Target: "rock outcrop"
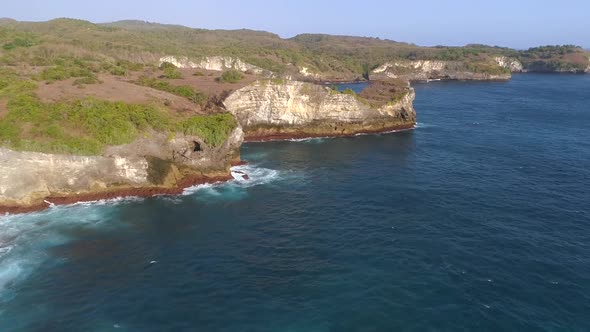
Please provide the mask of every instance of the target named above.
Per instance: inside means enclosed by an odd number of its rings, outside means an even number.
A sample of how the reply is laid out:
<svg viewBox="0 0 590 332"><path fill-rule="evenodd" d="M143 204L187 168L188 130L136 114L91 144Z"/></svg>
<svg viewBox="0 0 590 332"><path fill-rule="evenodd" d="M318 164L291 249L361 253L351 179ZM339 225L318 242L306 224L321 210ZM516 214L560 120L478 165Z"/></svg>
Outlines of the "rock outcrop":
<svg viewBox="0 0 590 332"><path fill-rule="evenodd" d="M510 71L514 73L523 72L524 70L523 64L518 60L514 58L503 56L499 56L501 57L495 57L494 59L499 66L509 69Z"/></svg>
<svg viewBox="0 0 590 332"><path fill-rule="evenodd" d="M390 62L384 64L371 71L371 80L401 79L411 81L426 81L435 79L452 80L507 80L511 77L510 73L503 73L502 67L496 64L492 65L486 64L485 69L493 71L493 73L488 72L479 68L469 68L467 64L460 62L450 61L428 60L405 61L401 60L400 61Z"/></svg>
<svg viewBox="0 0 590 332"><path fill-rule="evenodd" d="M339 82L341 83L352 82L367 81L360 73L344 69L325 71L318 71L306 66L297 67L295 66L288 66L286 72L288 75L289 79L308 82L319 83L335 83Z"/></svg>
<svg viewBox="0 0 590 332"><path fill-rule="evenodd" d="M224 102L225 107L233 114L244 129L246 140L256 140L324 136L340 136L389 131L397 129L406 129L414 126L416 118L412 103L415 96L413 88L408 87L406 92L396 99L377 107L371 106L370 102L355 95L338 93L325 86L295 81L274 82L270 81L258 81L231 94Z"/></svg>
<svg viewBox="0 0 590 332"><path fill-rule="evenodd" d="M303 77L312 79L317 80L321 79L321 75L318 73L313 72L307 67L299 67L299 72Z"/></svg>
<svg viewBox="0 0 590 332"><path fill-rule="evenodd" d="M272 74L271 72L245 62L238 58L227 56L213 56L205 57L199 60L192 61L186 57L165 56L159 59L159 64L166 62L170 63L179 68L191 68L215 71L222 71L230 69L235 69L244 72L250 72L254 74L264 75L268 76Z"/></svg>
<svg viewBox="0 0 590 332"><path fill-rule="evenodd" d="M229 167L231 163L239 162L239 148L243 139L242 127L236 127L223 145L215 148L208 147L200 137L179 135L173 138L161 133L153 133L130 144L109 147L102 156L85 156L63 155L16 151L0 148L0 211L16 212L42 208L50 203L65 203L75 201L131 195L145 196L160 193L177 193L184 187L199 183L217 181L231 178Z"/></svg>

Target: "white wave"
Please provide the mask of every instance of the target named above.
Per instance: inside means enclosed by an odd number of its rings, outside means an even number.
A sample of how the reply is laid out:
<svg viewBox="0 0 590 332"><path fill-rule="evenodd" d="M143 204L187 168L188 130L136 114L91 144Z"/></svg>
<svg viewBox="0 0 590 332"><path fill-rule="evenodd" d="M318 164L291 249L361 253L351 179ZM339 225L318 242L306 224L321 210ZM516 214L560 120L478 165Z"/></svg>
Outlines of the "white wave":
<svg viewBox="0 0 590 332"><path fill-rule="evenodd" d="M21 262L15 261L11 261L7 262L3 262L0 268L0 295L16 280L22 275L23 270L23 266L21 266Z"/></svg>
<svg viewBox="0 0 590 332"><path fill-rule="evenodd" d="M69 230L81 227L99 230L107 230L116 227L125 227L124 223L113 222L111 215L117 213L116 206L132 202L143 201L138 197L122 197L113 199L83 202L67 205L55 206L43 211L24 214L0 216L0 303L12 298L14 285L23 281L38 267L51 259L48 249L57 246L65 244L71 241ZM197 193L194 197L205 200L214 199L241 199L246 196L248 187L266 184L281 179L282 175L279 171L250 164L231 168L235 172L242 172L248 175L248 180L241 178L224 183L204 184L188 188L184 191L184 195L191 195ZM182 202L183 198L179 196L162 196L162 199Z"/></svg>
<svg viewBox="0 0 590 332"><path fill-rule="evenodd" d="M136 196L126 196L122 197L118 197L109 199L105 199L90 201L83 201L70 204L64 206L95 206L114 205L118 205L124 203L134 202L138 202L144 200L144 198ZM62 206L52 206L54 208L58 208Z"/></svg>
<svg viewBox="0 0 590 332"><path fill-rule="evenodd" d="M9 253L13 248L13 246L7 245L9 246L1 247L0 248L0 257L5 254Z"/></svg>
<svg viewBox="0 0 590 332"><path fill-rule="evenodd" d="M202 184L187 188L183 191L183 195L191 195L198 193L202 195L205 194L209 196L221 196L242 197L245 195L241 190L249 187L266 184L281 178L281 173L276 170L259 167L252 164L246 164L248 165L235 166L231 168L232 175L234 179L228 182L223 182ZM247 178L243 177L247 174Z"/></svg>
<svg viewBox="0 0 590 332"><path fill-rule="evenodd" d="M425 128L429 128L436 127L435 125L427 124L419 122L418 121L414 127L416 129Z"/></svg>
<svg viewBox="0 0 590 332"><path fill-rule="evenodd" d="M204 183L206 184L201 184L185 188L183 191L182 195L191 195L199 191L212 188L216 185L219 185L216 183L212 183L214 184L208 183Z"/></svg>
<svg viewBox="0 0 590 332"><path fill-rule="evenodd" d="M103 205L118 204L129 199L116 199L99 202L83 203L52 207L44 211L24 214L4 216L0 217L0 302L10 300L14 294L13 289L14 285L24 280L39 266L50 258L47 249L65 244L71 241L69 230L75 227L81 227L100 229L109 229L109 227L120 227L121 223L104 224L113 219L108 217L115 209L107 208Z"/></svg>
<svg viewBox="0 0 590 332"><path fill-rule="evenodd" d="M183 202L182 199L177 196L163 195L156 195L158 198L172 204L179 204Z"/></svg>
<svg viewBox="0 0 590 332"><path fill-rule="evenodd" d="M259 167L254 166L256 165L247 164L247 165L236 166L231 168L232 172L239 172L238 175L242 175L241 173L248 175L248 179L245 179L241 176L239 176L233 181L243 187L249 187L268 183L280 178L280 172L276 170Z"/></svg>
<svg viewBox="0 0 590 332"><path fill-rule="evenodd" d="M287 139L287 141L296 142L307 142L320 143L324 141L326 139L336 138L337 137L322 136L320 137L315 137L299 138L295 138Z"/></svg>

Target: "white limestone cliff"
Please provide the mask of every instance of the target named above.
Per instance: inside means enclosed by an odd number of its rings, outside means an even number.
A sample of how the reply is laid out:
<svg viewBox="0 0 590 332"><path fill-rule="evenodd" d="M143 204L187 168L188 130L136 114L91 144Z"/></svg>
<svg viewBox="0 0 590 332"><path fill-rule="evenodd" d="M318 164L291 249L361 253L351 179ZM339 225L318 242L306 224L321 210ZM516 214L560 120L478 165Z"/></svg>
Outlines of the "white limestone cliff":
<svg viewBox="0 0 590 332"><path fill-rule="evenodd" d="M225 143L218 147L208 147L200 137L179 135L173 138L163 133L154 133L125 145L107 147L102 156L83 156L14 151L0 147L0 206L27 206L42 203L45 198L52 195L62 195L67 196L102 192L114 188L139 188L174 187L186 175L218 176L228 172L229 163L239 160L239 148L243 140L242 128L238 126L230 134ZM191 170L181 174L178 169ZM197 143L200 149L194 149Z"/></svg>
<svg viewBox="0 0 590 332"><path fill-rule="evenodd" d="M238 58L227 56L213 56L205 57L199 60L192 61L186 57L165 56L159 59L159 64L166 62L170 63L179 68L190 68L217 71L222 71L230 69L233 69L245 72L249 71L255 74L268 74L271 73L261 68L247 63Z"/></svg>
<svg viewBox="0 0 590 332"><path fill-rule="evenodd" d="M499 66L510 69L511 72L523 72L524 70L522 63L518 60L513 58L504 56L499 56L501 57L495 57L494 59Z"/></svg>
<svg viewBox="0 0 590 332"><path fill-rule="evenodd" d="M279 83L274 83L270 81L260 81L240 89L231 94L224 102L225 107L235 116L246 132L246 136L264 135L260 127L270 128L269 132L281 131L285 132L292 128L296 128L299 134L349 134L357 132L374 131L386 127L414 125L415 119L415 113L412 103L415 96L413 89L409 88L408 93L399 100L378 108L374 108L353 95L337 93L325 86L295 81L286 81Z"/></svg>

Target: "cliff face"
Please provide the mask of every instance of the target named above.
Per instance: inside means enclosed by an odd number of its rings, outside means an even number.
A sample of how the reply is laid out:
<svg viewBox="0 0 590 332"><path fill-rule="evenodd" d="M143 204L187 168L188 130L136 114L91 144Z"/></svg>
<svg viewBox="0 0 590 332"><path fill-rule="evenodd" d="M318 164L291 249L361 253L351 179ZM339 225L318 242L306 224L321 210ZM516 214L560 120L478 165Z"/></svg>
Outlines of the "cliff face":
<svg viewBox="0 0 590 332"><path fill-rule="evenodd" d="M288 76L290 79L310 82L347 82L364 81L366 80L361 74L349 70L327 71L323 71L321 72L312 70L311 68L303 66L302 67L288 66L289 70L288 72Z"/></svg>
<svg viewBox="0 0 590 332"><path fill-rule="evenodd" d="M239 126L231 134L225 143L217 148L209 148L199 137L178 135L171 139L162 133L152 133L149 138L141 138L128 145L108 147L103 156L78 156L49 154L30 152L19 152L0 148L0 211L10 211L10 207L25 207L45 204L44 200L51 202L87 195L99 198L112 195L117 196L117 192L142 195L142 190L151 189L150 194L174 192L184 186L207 181L215 181L230 176L229 167L232 162L239 161L239 148L243 139L243 130Z"/></svg>
<svg viewBox="0 0 590 332"><path fill-rule="evenodd" d="M267 75L271 75L272 73L256 66L243 62L241 59L229 56L215 56L205 57L198 61L192 61L185 57L166 56L159 59L160 66L164 61L172 64L179 68L191 68L216 71L223 71L229 69L235 69L244 72L248 71L254 74Z"/></svg>
<svg viewBox="0 0 590 332"><path fill-rule="evenodd" d="M467 67L464 63L451 61L425 60L407 61L388 62L374 69L371 73L371 79L377 79L381 80L388 79L400 79L412 81L424 81L434 79L457 80L506 80L511 78L510 73L504 73L501 66L496 64L492 66L486 64L485 69L476 67L471 68Z"/></svg>
<svg viewBox="0 0 590 332"><path fill-rule="evenodd" d="M512 72L523 72L524 70L523 64L518 60L516 59L504 56L500 56L495 58L496 63L500 66L508 69Z"/></svg>
<svg viewBox="0 0 590 332"><path fill-rule="evenodd" d="M369 103L353 95L337 93L324 86L294 81L286 81L279 83L274 83L266 81L259 81L254 84L235 91L224 102L225 107L235 116L244 129L246 139L265 139L295 137L328 136L339 136L367 132L379 132L412 127L415 123L416 116L412 104L415 95L413 89L407 87L407 93L397 100L378 107L371 107Z"/></svg>

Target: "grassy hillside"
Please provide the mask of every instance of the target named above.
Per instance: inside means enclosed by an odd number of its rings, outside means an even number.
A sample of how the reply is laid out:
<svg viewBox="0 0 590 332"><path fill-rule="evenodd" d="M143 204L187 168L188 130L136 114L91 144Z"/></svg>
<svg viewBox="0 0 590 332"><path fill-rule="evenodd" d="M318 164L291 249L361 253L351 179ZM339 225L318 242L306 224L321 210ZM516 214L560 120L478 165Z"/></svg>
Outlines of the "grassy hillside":
<svg viewBox="0 0 590 332"><path fill-rule="evenodd" d="M57 19L45 22L19 22L9 19L0 19L0 145L22 150L83 154L98 154L108 145L127 143L153 130L173 133L178 132L201 135L210 145L221 145L235 124L233 117L220 111L221 102L230 90L257 79L252 74L228 73L222 74L180 71L173 68L158 68L160 57L168 55L189 57L195 60L205 56L222 55L240 57L243 61L280 74L294 74L304 67L311 73L319 73L327 77L334 73L348 77L367 77L371 70L387 62L399 60L443 60L452 62L452 69L493 74L504 71L494 62L497 55L517 58L531 71L584 71L588 65L588 52L572 45L539 47L523 51L483 45L468 45L464 47L424 47L375 38L305 34L285 40L272 33L249 30L207 30L135 21L124 21L102 24L72 19ZM113 98L121 87L141 101L135 102ZM39 97L40 86L47 95L59 90L63 99L47 101ZM159 96L161 103L155 103L146 96Z"/></svg>
<svg viewBox="0 0 590 332"><path fill-rule="evenodd" d="M211 30L195 29L174 25L167 25L137 21L123 21L105 24L95 24L85 21L69 19L56 19L46 22L32 23L7 20L0 21L0 43L3 47L0 54L0 64L15 64L21 62L37 65L53 65L60 57L67 56L79 57L101 61L125 60L138 63L153 64L163 55L176 55L196 58L213 55L229 55L239 57L247 62L277 73L284 73L296 67L308 67L311 72L353 72L361 75L385 62L397 59L418 60L447 60L471 63L492 64L494 56L505 55L519 58L527 66L531 63L531 69L536 69L535 62L561 62L565 68L570 63L577 67L589 61L584 50L570 46L564 47L576 56L558 56L550 50L562 51L563 47L548 47L523 51L480 45L468 45L464 47L419 47L415 45L374 38L305 34L289 39L283 39L272 33L249 30ZM550 60L544 57L548 50L552 55Z"/></svg>
<svg viewBox="0 0 590 332"><path fill-rule="evenodd" d="M101 154L106 146L130 143L141 135L149 135L150 131L166 132L171 134L180 133L201 136L209 146L220 146L237 124L233 116L228 113L219 113L208 115L181 116L156 105L106 101L89 97L80 99L49 103L41 101L35 92L39 84L44 84L19 75L14 71L5 68L0 70L0 145L18 150L85 155Z"/></svg>

